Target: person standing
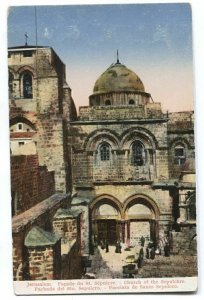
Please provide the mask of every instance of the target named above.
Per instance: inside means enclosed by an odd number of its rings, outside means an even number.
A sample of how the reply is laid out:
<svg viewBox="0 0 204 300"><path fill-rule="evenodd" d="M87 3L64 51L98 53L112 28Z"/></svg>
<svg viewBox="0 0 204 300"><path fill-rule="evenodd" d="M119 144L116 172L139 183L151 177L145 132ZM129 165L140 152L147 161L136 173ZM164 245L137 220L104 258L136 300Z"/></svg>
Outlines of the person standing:
<svg viewBox="0 0 204 300"><path fill-rule="evenodd" d="M106 253L109 252L109 244L107 239L105 243Z"/></svg>
<svg viewBox="0 0 204 300"><path fill-rule="evenodd" d="M170 255L170 247L168 243L166 243L164 247L164 255L165 257L169 257Z"/></svg>
<svg viewBox="0 0 204 300"><path fill-rule="evenodd" d="M150 251L150 258L153 259L155 258L155 250L153 246Z"/></svg>
<svg viewBox="0 0 204 300"><path fill-rule="evenodd" d="M143 248L141 248L139 254L138 261L137 259L138 267L139 268L141 268L143 263L144 253Z"/></svg>
<svg viewBox="0 0 204 300"><path fill-rule="evenodd" d="M119 240L118 245L118 253L121 253L121 249L122 247Z"/></svg>
<svg viewBox="0 0 204 300"><path fill-rule="evenodd" d="M146 258L149 259L150 258L149 255L150 257L149 252L149 248L147 246L146 251Z"/></svg>
<svg viewBox="0 0 204 300"><path fill-rule="evenodd" d="M145 243L145 237L143 235L140 239L141 246L144 247Z"/></svg>

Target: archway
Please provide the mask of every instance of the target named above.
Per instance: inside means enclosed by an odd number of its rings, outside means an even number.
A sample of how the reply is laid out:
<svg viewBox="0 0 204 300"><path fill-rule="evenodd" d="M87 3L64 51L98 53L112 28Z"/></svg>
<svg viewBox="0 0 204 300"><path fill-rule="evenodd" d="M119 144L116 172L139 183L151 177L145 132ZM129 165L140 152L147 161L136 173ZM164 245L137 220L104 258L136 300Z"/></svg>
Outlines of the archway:
<svg viewBox="0 0 204 300"><path fill-rule="evenodd" d="M99 244L107 240L110 245L115 245L117 241L121 239L121 215L122 207L119 201L115 198L109 195L102 195L94 200L90 205L91 213L91 232L92 238L95 242Z"/></svg>
<svg viewBox="0 0 204 300"><path fill-rule="evenodd" d="M151 239L155 243L157 243L158 237L158 228L159 210L156 204L153 200L148 197L144 195L136 195L127 199L124 204L124 213L126 221L125 226L126 228L124 229L125 233L125 242L131 246L135 246L140 244L141 238L144 237L147 244Z"/></svg>

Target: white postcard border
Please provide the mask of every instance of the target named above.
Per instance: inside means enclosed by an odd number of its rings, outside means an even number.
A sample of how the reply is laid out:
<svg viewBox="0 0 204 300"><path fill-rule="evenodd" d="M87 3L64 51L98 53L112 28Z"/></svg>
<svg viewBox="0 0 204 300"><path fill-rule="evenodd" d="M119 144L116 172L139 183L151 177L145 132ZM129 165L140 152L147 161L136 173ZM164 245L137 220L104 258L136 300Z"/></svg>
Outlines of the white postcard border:
<svg viewBox="0 0 204 300"><path fill-rule="evenodd" d="M94 279L72 280L74 279L66 280L59 280L37 281L14 281L14 290L16 295L28 295L69 294L101 294L132 293L146 293L169 292L195 292L197 289L197 277L190 277L167 278L144 278L122 279Z"/></svg>

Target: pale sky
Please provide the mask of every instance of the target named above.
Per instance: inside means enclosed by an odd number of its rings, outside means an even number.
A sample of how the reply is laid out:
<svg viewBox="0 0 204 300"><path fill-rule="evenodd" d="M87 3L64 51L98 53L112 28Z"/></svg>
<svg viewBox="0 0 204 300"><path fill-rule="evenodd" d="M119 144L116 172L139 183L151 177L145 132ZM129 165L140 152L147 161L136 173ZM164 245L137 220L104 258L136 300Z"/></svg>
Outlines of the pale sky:
<svg viewBox="0 0 204 300"><path fill-rule="evenodd" d="M66 65L67 82L72 89L72 94L77 107L88 105L88 98L92 91L96 80L116 59L116 51L119 49L120 61L137 74L143 82L146 92L150 92L155 102L162 102L163 111L177 111L193 109L193 78L192 55L192 38L191 9L189 4L144 4L122 5L43 6L37 6L38 46L51 46L57 53ZM15 46L24 45L25 41L24 33L28 32L28 45L35 45L36 38L35 33L35 10L33 6L28 7L11 7L8 19L8 46Z"/></svg>

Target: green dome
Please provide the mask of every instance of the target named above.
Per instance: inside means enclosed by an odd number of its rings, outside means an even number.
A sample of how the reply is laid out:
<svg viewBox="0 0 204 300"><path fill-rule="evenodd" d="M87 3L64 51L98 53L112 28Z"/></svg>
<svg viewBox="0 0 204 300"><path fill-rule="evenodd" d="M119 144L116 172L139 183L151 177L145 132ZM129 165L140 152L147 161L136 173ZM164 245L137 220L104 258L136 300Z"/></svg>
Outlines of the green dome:
<svg viewBox="0 0 204 300"><path fill-rule="evenodd" d="M132 71L126 67L126 66L119 63L110 66L97 80L95 84L93 92L96 94L114 92L145 92L144 86L142 82L138 76Z"/></svg>

